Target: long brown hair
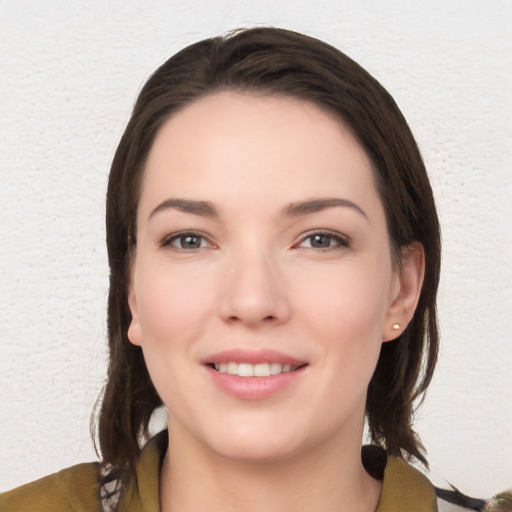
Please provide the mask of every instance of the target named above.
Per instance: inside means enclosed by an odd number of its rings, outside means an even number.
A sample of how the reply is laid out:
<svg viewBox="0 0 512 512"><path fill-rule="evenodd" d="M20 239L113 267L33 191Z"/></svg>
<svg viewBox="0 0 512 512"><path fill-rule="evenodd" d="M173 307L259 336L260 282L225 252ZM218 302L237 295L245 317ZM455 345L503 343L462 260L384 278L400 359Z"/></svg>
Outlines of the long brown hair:
<svg viewBox="0 0 512 512"><path fill-rule="evenodd" d="M107 242L110 271L110 288L108 304L108 334L110 357L107 382L103 393L97 431L103 462L119 476L132 474L153 411L162 404L149 376L140 347L132 345L127 338L127 330L131 320L127 299L127 287L140 185L146 160L156 135L163 123L176 112L200 97L222 90L229 90L288 96L311 102L334 115L350 128L373 162L375 181L386 212L392 255L399 262L401 249L417 241L424 246L426 265L425 278L418 305L412 321L397 340L383 344L379 360L368 390L366 409L369 430L373 441L384 447L389 454L413 456L426 464L423 448L412 427L414 408L429 385L437 358L438 341L436 302L440 262L440 233L432 191L418 147L404 118L391 96L368 72L344 54L326 43L298 33L274 28L254 28L202 41L187 47L164 63L149 79L141 91L112 163L107 194Z"/></svg>

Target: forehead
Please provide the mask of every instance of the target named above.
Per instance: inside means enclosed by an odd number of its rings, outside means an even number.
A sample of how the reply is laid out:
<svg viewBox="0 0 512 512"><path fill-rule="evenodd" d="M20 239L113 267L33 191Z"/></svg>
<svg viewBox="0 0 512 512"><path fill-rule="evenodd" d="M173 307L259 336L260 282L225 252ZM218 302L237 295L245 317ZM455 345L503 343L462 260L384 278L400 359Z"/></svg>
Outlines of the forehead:
<svg viewBox="0 0 512 512"><path fill-rule="evenodd" d="M350 131L339 119L312 103L288 97L255 95L246 93L222 92L202 98L185 107L166 121L158 133L148 157L143 180L141 204L147 195L158 197L166 193L178 194L197 199L205 199L201 195L208 194L212 200L232 197L287 194L290 201L303 199L313 196L326 197L333 192L332 188L338 186L340 194L349 188L370 191L375 191L371 161Z"/></svg>
<svg viewBox="0 0 512 512"><path fill-rule="evenodd" d="M208 134L212 137L217 133L232 132L239 136L260 136L260 140L279 128L284 128L276 143L285 143L284 136L305 137L311 138L313 131L323 138L328 131L331 136L341 137L359 145L348 126L334 113L312 102L290 96L268 93L225 91L213 93L198 99L185 106L167 120L158 132L153 145L153 150L161 144L162 139L167 139L166 144L173 137L188 137L192 134L196 135L188 141L193 143L201 136ZM202 139L200 143L204 144L206 140Z"/></svg>

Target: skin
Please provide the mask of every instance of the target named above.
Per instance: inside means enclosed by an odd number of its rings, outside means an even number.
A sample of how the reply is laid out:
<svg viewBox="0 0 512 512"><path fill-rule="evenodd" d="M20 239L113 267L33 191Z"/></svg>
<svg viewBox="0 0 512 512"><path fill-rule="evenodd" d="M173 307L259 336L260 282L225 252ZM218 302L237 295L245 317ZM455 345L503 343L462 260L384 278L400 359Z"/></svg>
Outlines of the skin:
<svg viewBox="0 0 512 512"><path fill-rule="evenodd" d="M137 214L137 243L128 298L133 318L128 333L131 342L141 346L153 382L167 408L170 443L161 474L162 511L233 510L253 511L376 510L382 484L365 473L360 457L366 393L383 342L397 337L402 332L391 327L398 322L403 330L414 312L423 276L423 253L420 246L404 249L400 271L392 265L384 210L374 185L371 162L350 131L337 120L314 105L293 99L224 92L198 100L169 119L158 133L147 162ZM211 378L212 369L204 363L214 354L227 349L277 350L305 363L289 385L261 400L244 399L225 392ZM340 198L343 204L310 209L289 206L314 200ZM217 212L195 209L174 200L205 201Z"/></svg>

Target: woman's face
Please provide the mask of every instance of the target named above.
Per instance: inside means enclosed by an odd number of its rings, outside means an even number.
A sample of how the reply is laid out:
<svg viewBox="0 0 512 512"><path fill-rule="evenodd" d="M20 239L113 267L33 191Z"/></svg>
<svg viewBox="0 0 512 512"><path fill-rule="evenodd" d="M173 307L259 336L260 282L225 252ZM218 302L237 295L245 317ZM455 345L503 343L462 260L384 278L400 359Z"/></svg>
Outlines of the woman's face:
<svg viewBox="0 0 512 512"><path fill-rule="evenodd" d="M128 299L133 317L128 335L131 342L142 347L151 378L168 411L170 437L176 441L193 443L223 456L247 460L289 456L314 447L361 438L366 392L383 340L391 339L401 293L401 279L392 266L384 211L374 185L370 160L348 130L339 122L312 104L282 97L263 97L225 92L206 97L190 105L166 122L154 142L145 170L137 216L137 244Z"/></svg>

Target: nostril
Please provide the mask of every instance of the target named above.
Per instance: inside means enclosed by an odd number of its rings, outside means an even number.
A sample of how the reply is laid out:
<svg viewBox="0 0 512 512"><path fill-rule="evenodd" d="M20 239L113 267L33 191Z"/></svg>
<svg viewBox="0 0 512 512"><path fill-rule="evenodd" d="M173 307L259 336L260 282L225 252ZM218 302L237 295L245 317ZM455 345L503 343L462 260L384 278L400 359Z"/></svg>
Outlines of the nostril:
<svg viewBox="0 0 512 512"><path fill-rule="evenodd" d="M264 316L263 321L272 321L276 320L276 317L273 315L269 315L265 317ZM228 320L232 322L239 321L241 320L241 318L235 315L231 316L230 316Z"/></svg>

